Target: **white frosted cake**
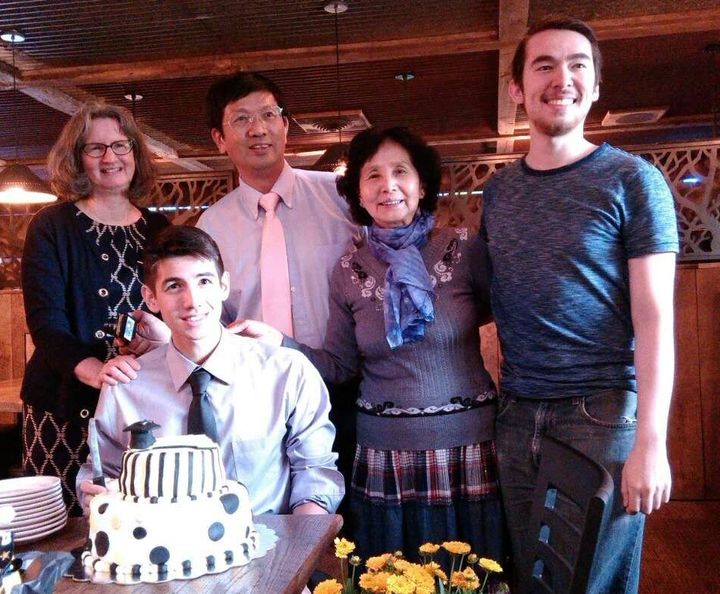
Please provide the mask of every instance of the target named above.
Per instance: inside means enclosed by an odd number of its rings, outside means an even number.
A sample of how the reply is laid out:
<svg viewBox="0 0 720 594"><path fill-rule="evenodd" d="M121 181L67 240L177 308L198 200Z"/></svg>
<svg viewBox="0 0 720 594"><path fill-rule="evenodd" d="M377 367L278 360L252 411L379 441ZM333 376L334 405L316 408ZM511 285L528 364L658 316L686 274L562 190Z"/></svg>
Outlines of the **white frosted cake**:
<svg viewBox="0 0 720 594"><path fill-rule="evenodd" d="M90 505L90 524L88 544L82 558L85 566L95 572L107 573L113 579L120 582L147 581L194 577L207 573L214 573L251 562L258 544L258 536L253 523L247 488L240 483L226 481L218 446L204 435L187 435L158 439L146 449L128 449L123 456L118 492L112 492L94 497Z"/></svg>

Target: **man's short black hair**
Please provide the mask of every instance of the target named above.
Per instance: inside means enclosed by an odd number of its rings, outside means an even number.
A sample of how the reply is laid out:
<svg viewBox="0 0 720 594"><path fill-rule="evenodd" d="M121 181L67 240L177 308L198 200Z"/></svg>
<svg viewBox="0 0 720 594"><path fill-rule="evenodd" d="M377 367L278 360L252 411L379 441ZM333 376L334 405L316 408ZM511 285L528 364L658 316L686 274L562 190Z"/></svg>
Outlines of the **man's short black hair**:
<svg viewBox="0 0 720 594"><path fill-rule="evenodd" d="M170 225L161 231L145 248L143 254L143 262L144 284L154 291L154 284L156 280L157 267L160 261L170 258L187 256L212 262L215 266L219 277L224 274L224 266L218 246L212 238L204 231L198 228L180 225Z"/></svg>
<svg viewBox="0 0 720 594"><path fill-rule="evenodd" d="M207 93L205 108L210 129L216 129L222 132L222 128L225 106L254 92L263 91L271 93L277 103L283 110L283 116L289 116L282 91L272 80L260 74L252 72L241 72L221 78L212 84Z"/></svg>

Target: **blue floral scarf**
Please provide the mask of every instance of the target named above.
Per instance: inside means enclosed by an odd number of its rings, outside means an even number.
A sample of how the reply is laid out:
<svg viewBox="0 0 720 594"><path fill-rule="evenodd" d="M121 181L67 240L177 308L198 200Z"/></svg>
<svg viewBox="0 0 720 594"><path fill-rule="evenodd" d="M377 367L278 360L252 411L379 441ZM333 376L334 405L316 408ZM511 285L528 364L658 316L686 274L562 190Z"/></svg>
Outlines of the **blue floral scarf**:
<svg viewBox="0 0 720 594"><path fill-rule="evenodd" d="M436 221L432 215L421 212L408 226L386 229L373 225L368 228L368 244L373 256L389 265L385 276L384 299L384 318L387 341L392 350L404 344L421 341L424 337L425 324L434 320L434 310L433 301L435 296L430 276L420 254L420 250L426 243Z"/></svg>

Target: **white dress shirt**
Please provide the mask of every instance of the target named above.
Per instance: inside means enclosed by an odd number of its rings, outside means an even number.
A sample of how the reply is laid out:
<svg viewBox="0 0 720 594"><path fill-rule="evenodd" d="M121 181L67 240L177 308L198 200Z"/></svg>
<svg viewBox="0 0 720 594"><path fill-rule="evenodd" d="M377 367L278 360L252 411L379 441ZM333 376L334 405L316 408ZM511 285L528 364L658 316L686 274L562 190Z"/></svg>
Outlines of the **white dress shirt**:
<svg viewBox="0 0 720 594"><path fill-rule="evenodd" d="M331 449L336 430L327 418L330 407L326 389L318 373L304 356L289 349L273 347L223 331L218 345L202 366L214 376L208 387L208 394L216 418L222 458L228 478L241 481L248 488L254 514L271 513L287 513L301 503L313 501L333 513L344 494L343 479L335 465L336 456ZM157 437L186 434L188 411L192 395L188 378L196 366L171 344L157 348L137 359L142 366L137 378L129 383L103 387L95 415L104 474L111 479L119 476L122 454L129 440L125 427L139 420L148 419L160 425L154 432ZM92 470L88 461L81 469L77 482L91 478Z"/></svg>
<svg viewBox="0 0 720 594"><path fill-rule="evenodd" d="M322 346L328 317L329 278L337 261L351 246L354 237L359 236L359 229L350 219L349 209L344 199L338 195L335 184L336 176L331 173L293 169L285 162L285 167L272 189L282 198L275 211L283 226L287 248L294 336L298 341L315 348ZM209 233L219 246L225 267L230 276L230 295L224 305L223 320L228 323L240 317L262 320L260 276L260 252L264 212L258 203L262 194L241 180L239 186L215 204L209 207L199 220L197 226Z"/></svg>

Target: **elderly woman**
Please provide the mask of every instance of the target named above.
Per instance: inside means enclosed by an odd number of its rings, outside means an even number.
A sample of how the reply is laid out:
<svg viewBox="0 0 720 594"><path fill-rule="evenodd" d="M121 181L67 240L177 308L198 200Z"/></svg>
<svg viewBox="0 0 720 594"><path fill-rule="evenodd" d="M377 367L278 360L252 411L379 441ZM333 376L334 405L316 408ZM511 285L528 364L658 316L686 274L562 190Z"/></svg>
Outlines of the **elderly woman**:
<svg viewBox="0 0 720 594"><path fill-rule="evenodd" d="M149 152L132 117L123 108L95 103L86 105L69 120L50 153L48 163L52 188L62 201L37 212L28 229L22 261L22 282L27 323L36 349L27 365L22 387L23 411L23 464L25 473L60 476L65 500L72 515L82 514L74 495L75 475L87 456L86 435L88 419L94 412L101 384L133 376L137 367L131 355L119 355L112 329L119 315L135 312L140 336L127 345L129 350L140 353L150 345L141 337L157 330L151 315L135 311L143 305L140 275L143 245L169 222L164 217L140 206L153 190L154 174Z"/></svg>
<svg viewBox="0 0 720 594"><path fill-rule="evenodd" d="M283 344L301 349L318 368L326 381L339 383L357 374L361 375L360 396L357 402L357 442L349 504L356 528L355 539L362 556L402 549L416 559L419 544L458 539L469 541L477 553L498 558L504 554L503 520L498 491L494 439L495 389L481 359L478 327L489 315L484 245L465 229L437 229L434 217L440 181L440 165L437 153L404 127L381 131L373 129L358 134L350 145L348 169L337 188L349 203L354 220L367 228L367 243L341 258L332 276L329 321L323 349L312 349L284 337ZM244 333L277 341L279 333L255 322L246 322Z"/></svg>

